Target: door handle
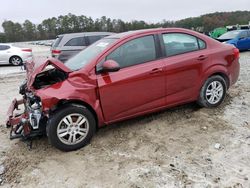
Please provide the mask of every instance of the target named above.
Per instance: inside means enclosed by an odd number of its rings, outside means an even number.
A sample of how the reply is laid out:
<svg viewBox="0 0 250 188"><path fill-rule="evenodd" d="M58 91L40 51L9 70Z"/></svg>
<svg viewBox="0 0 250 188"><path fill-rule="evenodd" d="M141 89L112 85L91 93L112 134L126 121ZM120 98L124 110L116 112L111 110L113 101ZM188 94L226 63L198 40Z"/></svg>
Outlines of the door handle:
<svg viewBox="0 0 250 188"><path fill-rule="evenodd" d="M201 61L207 59L208 57L204 55L201 55L196 59Z"/></svg>
<svg viewBox="0 0 250 188"><path fill-rule="evenodd" d="M155 68L151 70L150 74L156 74L162 72L164 70L161 68Z"/></svg>
<svg viewBox="0 0 250 188"><path fill-rule="evenodd" d="M200 55L197 59L197 60L202 61L208 58L208 57L204 55Z"/></svg>

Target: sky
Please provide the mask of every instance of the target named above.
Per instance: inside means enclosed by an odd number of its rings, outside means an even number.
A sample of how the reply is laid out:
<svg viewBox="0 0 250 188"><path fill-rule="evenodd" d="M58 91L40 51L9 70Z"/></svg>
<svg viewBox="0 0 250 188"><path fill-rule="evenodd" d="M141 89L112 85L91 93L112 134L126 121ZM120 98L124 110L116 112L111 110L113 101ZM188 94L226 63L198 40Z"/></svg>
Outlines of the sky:
<svg viewBox="0 0 250 188"><path fill-rule="evenodd" d="M177 20L189 17L193 17L218 11L250 10L250 0L170 0L99 0L8 0L1 1L0 10L0 26L4 20L10 20L21 23L27 19L38 25L43 20L52 17L56 17L70 13L77 15L83 15L90 16L95 19L105 16L115 19L121 19L125 21L138 20L143 20L147 22L159 22L163 20ZM0 31L2 31L1 26Z"/></svg>

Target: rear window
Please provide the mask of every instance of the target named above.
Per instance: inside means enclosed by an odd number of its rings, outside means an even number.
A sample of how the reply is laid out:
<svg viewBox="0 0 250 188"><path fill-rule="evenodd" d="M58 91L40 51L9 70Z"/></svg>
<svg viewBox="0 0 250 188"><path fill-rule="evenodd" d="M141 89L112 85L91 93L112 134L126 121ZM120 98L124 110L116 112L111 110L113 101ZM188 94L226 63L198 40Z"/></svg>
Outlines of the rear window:
<svg viewBox="0 0 250 188"><path fill-rule="evenodd" d="M106 36L95 35L97 36L87 36L88 40L89 40L89 44L92 44L97 41Z"/></svg>
<svg viewBox="0 0 250 188"><path fill-rule="evenodd" d="M76 37L78 38L73 38L67 42L64 46L87 46L86 43L85 37Z"/></svg>
<svg viewBox="0 0 250 188"><path fill-rule="evenodd" d="M61 42L61 41L63 37L64 36L60 36L60 38L58 35L55 41L56 42L54 42L52 47L58 47L60 42Z"/></svg>

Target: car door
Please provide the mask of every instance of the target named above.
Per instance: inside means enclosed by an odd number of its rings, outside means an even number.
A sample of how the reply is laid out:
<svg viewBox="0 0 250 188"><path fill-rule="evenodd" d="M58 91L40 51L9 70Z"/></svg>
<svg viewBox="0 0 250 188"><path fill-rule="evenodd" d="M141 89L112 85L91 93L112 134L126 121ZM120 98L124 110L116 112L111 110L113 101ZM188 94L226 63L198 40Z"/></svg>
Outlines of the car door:
<svg viewBox="0 0 250 188"><path fill-rule="evenodd" d="M191 101L196 98L200 88L198 86L200 85L202 69L203 64L205 65L209 60L209 53L206 49L206 44L203 40L199 39L194 36L188 34L182 33L165 33L167 34L162 34L162 38L165 50L166 56L164 60L164 72L166 76L166 105L169 106L180 104L187 101Z"/></svg>
<svg viewBox="0 0 250 188"><path fill-rule="evenodd" d="M241 50L245 50L249 49L250 37L248 36L248 32L246 31L244 31L240 33L239 36L237 44L237 48L239 48Z"/></svg>
<svg viewBox="0 0 250 188"><path fill-rule="evenodd" d="M102 74L97 75L100 98L104 116L106 121L109 122L134 116L146 112L152 111L157 108L164 106L165 96L164 88L165 86L165 81L163 73L163 60L157 58L157 53L155 45L155 40L153 35L149 35L131 40L123 44L107 56L106 60L112 59L118 63L121 68L119 71Z"/></svg>

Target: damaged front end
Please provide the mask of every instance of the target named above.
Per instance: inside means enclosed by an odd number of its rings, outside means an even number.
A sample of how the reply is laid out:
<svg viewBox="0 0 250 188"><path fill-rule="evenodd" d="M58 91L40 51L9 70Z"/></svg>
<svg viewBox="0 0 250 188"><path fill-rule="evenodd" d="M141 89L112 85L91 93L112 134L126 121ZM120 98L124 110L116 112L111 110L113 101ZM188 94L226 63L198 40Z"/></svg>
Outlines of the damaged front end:
<svg viewBox="0 0 250 188"><path fill-rule="evenodd" d="M34 137L39 136L46 134L46 126L48 118L48 112L45 112L43 108L41 98L35 94L37 90L65 80L70 70L57 60L53 59L49 59L48 61L31 72L28 66L27 71L27 78L22 84L19 89L19 93L23 96L21 100L14 99L11 104L8 110L7 115L6 126L11 129L10 134L10 139L20 138L27 139ZM50 68L48 69L48 65Z"/></svg>
<svg viewBox="0 0 250 188"><path fill-rule="evenodd" d="M46 124L47 120L47 117L43 115L42 109L41 102L39 98L35 96L30 92L31 93L26 93L23 97L23 99L19 100L14 99L8 110L7 114L7 118L6 125L11 128L10 135L10 139L21 138L25 138L25 139L36 136L45 134L45 126L41 125ZM15 113L16 109L19 112L22 107L24 108L22 113Z"/></svg>

